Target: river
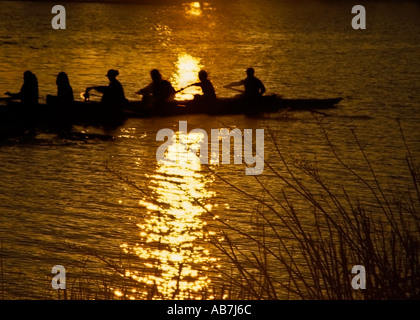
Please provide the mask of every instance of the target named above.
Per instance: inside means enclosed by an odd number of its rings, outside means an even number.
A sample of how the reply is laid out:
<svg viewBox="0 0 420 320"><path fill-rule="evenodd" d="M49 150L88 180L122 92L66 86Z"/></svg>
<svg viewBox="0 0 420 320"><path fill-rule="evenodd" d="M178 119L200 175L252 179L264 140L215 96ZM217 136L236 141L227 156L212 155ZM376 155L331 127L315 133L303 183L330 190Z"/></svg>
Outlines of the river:
<svg viewBox="0 0 420 320"><path fill-rule="evenodd" d="M250 235L255 233L253 215L258 205L219 179L215 174L251 193L260 194L260 186L253 176L246 176L243 164L202 165L199 161L186 161L182 156L179 163L156 162L156 152L162 142L156 141L157 131L166 128L178 130L180 120L188 121L188 131L199 127L208 133L217 128L265 129L265 160L281 172L284 168L277 158L267 128L273 130L282 153L288 159L316 161L326 179L334 185L343 185L356 197L365 195L351 180L332 154L320 129L318 121L322 123L341 156L361 174L370 174L350 130L355 131L381 181L403 187L409 183L409 173L404 165L405 151L396 119L400 119L410 149L416 155L420 149L420 42L419 5L414 1L373 1L366 4L367 30L354 30L351 26L351 1L229 1L209 0L205 2L170 1L148 2L134 4L66 3L66 30L52 30L51 2L0 1L0 90L17 92L21 86L23 71L30 70L37 75L41 101L56 91L55 78L59 71L67 72L77 100L86 87L107 84L106 71L117 68L128 99L140 99L134 92L150 83L149 71L156 67L177 89L197 80L198 71L206 68L219 96L231 96L236 93L223 87L227 83L245 78L245 69L252 66L270 93L279 94L286 98L344 98L337 109L325 110L328 116L306 112L292 112L264 117L226 116L215 117L201 115L144 119L130 119L112 132L113 139L101 139L102 131L94 128L74 128L80 132L99 134L97 139L61 140L47 134L39 134L34 140L18 143L6 143L0 146L0 240L2 244L2 290L4 298L17 299L57 298L57 292L51 289L52 267L60 264L66 268L68 289L73 288L75 298L93 298L103 279L110 282L108 298L152 299L193 298L215 285L220 285L223 273L235 269L227 258L212 243L229 230L217 217ZM278 192L284 187L266 166L260 178ZM185 100L200 92L197 88L190 88L176 97ZM114 271L122 265L125 274L139 284L125 283L122 276ZM236 244L243 248L249 245L243 237L233 234ZM168 158L177 157L176 143L168 149ZM92 288L92 293L78 293L77 285ZM299 198L290 192L289 198L300 207ZM177 138L181 141L186 137L177 132Z"/></svg>

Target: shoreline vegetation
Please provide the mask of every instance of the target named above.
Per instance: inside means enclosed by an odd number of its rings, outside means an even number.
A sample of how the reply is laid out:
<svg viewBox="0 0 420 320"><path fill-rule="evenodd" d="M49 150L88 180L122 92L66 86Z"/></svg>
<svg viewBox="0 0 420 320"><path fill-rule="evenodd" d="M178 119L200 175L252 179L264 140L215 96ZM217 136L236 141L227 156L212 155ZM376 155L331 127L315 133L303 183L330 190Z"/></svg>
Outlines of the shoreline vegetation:
<svg viewBox="0 0 420 320"><path fill-rule="evenodd" d="M233 184L213 171L218 178L244 196L258 204L254 214L255 227L260 233L255 237L225 224L231 232L225 234L226 243L214 243L236 267L240 280L225 275L241 289L249 292L254 299L352 300L356 299L381 300L420 299L420 167L411 153L400 122L398 124L406 154L406 167L411 177L411 184L402 191L400 187L381 183L356 133L352 131L357 150L362 156L371 176L362 176L340 156L322 123L318 122L330 150L349 178L354 178L373 205L367 205L365 201L349 193L343 184L339 190L330 186L331 182L324 180L315 162L299 160L289 163L280 149L272 130L268 130L279 159L286 171L281 173L266 161L265 166L275 178L281 180L287 188L277 192L265 184L258 176L254 176L264 193L263 197L257 197L243 188ZM354 265L363 265L366 270L366 290L354 290L351 284L354 276L351 272ZM255 249L250 252L231 241L229 233L235 233L250 240ZM310 212L291 202L286 189L298 194L312 208ZM312 214L312 220L308 223L308 214ZM303 183L302 174L307 178Z"/></svg>
<svg viewBox="0 0 420 320"><path fill-rule="evenodd" d="M269 127L267 131L279 162L285 170L280 172L265 160L265 167L272 179L279 179L284 186L283 190L274 190L259 176L253 176L262 190L262 196L256 196L240 186L234 184L207 166L206 167L217 179L252 202L252 221L254 233L250 234L236 228L223 219L217 217L198 199L188 196L223 227L222 233L224 241L214 235L210 241L232 265L232 271L217 270L222 276L220 283L213 283L202 292L191 294L191 299L268 300L285 300L289 299L306 300L383 300L420 299L420 166L411 151L400 122L398 121L402 145L406 153L404 166L411 177L410 184L402 187L382 184L356 133L352 131L357 152L362 156L368 175L362 175L352 168L338 152L321 121L317 119L319 126L331 153L349 178L357 182L370 203L348 192L344 184L340 188L332 187L330 181L325 181L315 161L296 159L290 163L282 152L274 133ZM142 296L148 299L164 299L153 285L140 284L129 276L123 260L112 261L89 250L67 243L66 245L87 257L77 279L68 279L67 290L53 290L46 284L44 299L71 299L78 300L101 299L127 299L143 290ZM3 243L1 248L0 299L15 299L12 288L19 275L13 282L4 269ZM363 265L366 270L366 290L354 290L351 285L353 275L351 271L354 265ZM95 259L105 266L101 277L93 276L88 270L89 259ZM149 193L118 172L106 165L107 169L119 179L150 197ZM291 202L289 192L299 196L304 206ZM239 237L251 245L252 251L234 242ZM120 282L109 276L113 273L122 275Z"/></svg>

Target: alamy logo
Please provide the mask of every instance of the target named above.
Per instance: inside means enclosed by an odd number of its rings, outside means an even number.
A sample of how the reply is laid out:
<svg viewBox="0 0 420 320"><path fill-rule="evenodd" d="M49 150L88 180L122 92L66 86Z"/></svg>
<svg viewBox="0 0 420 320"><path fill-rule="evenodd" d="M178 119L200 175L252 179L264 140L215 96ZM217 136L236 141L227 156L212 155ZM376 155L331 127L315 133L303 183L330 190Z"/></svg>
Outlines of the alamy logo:
<svg viewBox="0 0 420 320"><path fill-rule="evenodd" d="M179 121L179 128L178 141L176 142L176 135L174 131L167 128L159 130L156 137L156 141L166 141L157 149L156 156L157 161L165 161L174 162L175 160L166 157L166 152L172 144L178 143L178 154L182 152L187 152L187 159L199 159L201 164L219 164L220 158L219 149L220 151L220 139L222 143L222 164L229 164L231 159L231 139L233 136L234 142L234 153L233 160L234 164L242 164L243 162L249 166L245 170L246 175L257 175L261 174L264 168L264 129L256 129L255 150L255 157L253 154L253 129L244 129L243 133L237 128L230 130L226 128L220 129L211 129L211 153L209 158L209 142L207 133L205 130L198 128L191 130L188 134L187 127L187 121ZM202 136L199 142L191 136L196 135ZM187 137L186 141L180 141L180 136Z"/></svg>
<svg viewBox="0 0 420 320"><path fill-rule="evenodd" d="M61 29L66 29L66 11L63 5L55 5L52 9L51 13L54 14L56 14L56 16L54 16L51 22L52 28L56 30Z"/></svg>
<svg viewBox="0 0 420 320"><path fill-rule="evenodd" d="M352 13L357 15L353 17L352 22L352 28L356 30L361 29L366 29L366 11L363 5L355 5L352 9Z"/></svg>
<svg viewBox="0 0 420 320"><path fill-rule="evenodd" d="M352 281L352 285L353 289L357 290L360 289L366 289L366 274L365 267L361 265L354 265L352 269L352 274L357 274L353 277Z"/></svg>
<svg viewBox="0 0 420 320"><path fill-rule="evenodd" d="M61 289L66 289L66 275L65 268L61 265L55 265L52 269L52 274L56 274L56 276L54 276L51 282L52 288L56 290Z"/></svg>

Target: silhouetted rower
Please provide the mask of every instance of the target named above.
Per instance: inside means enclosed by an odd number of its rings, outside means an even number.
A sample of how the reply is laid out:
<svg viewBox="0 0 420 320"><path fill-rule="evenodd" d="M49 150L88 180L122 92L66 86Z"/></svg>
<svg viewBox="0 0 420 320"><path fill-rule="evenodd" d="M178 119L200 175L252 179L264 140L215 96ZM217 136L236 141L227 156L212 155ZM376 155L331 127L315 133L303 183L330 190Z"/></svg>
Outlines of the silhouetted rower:
<svg viewBox="0 0 420 320"><path fill-rule="evenodd" d="M60 72L57 76L56 80L57 90L57 96L55 96L47 95L47 103L50 104L54 104L56 103L62 105L68 105L73 103L74 101L74 97L73 90L70 84L69 79L66 73L64 72Z"/></svg>
<svg viewBox="0 0 420 320"><path fill-rule="evenodd" d="M255 72L256 71L252 68L248 68L246 71L247 76L246 78L242 80L237 82L233 82L225 86L225 88L229 88L239 86L244 86L244 97L251 98L257 98L261 96L265 93L266 90L262 82L258 78L254 76Z"/></svg>
<svg viewBox="0 0 420 320"><path fill-rule="evenodd" d="M29 71L25 71L23 76L24 82L19 93L13 93L7 92L4 94L9 96L11 100L15 99L20 100L23 104L28 106L33 105L37 105L39 96L38 85L38 81L36 76L32 72L28 70Z"/></svg>
<svg viewBox="0 0 420 320"><path fill-rule="evenodd" d="M214 87L212 83L208 78L208 75L206 71L202 70L198 74L200 82L192 84L186 87L194 86L198 86L202 88L203 95L195 95L195 99L197 100L204 101L211 101L216 99L216 95Z"/></svg>
<svg viewBox="0 0 420 320"><path fill-rule="evenodd" d="M111 69L107 72L106 76L109 80L109 86L100 86L90 87L86 88L85 97L89 97L89 91L93 89L101 93L102 93L101 103L109 107L115 108L119 108L127 102L122 85L116 78L119 74L118 70Z"/></svg>
<svg viewBox="0 0 420 320"><path fill-rule="evenodd" d="M160 73L157 69L153 69L150 73L152 81L149 85L142 89L141 89L135 93L143 96L143 100L150 101L154 104L160 104L168 102L173 101L175 96L176 91L175 90L169 81L162 79L162 75Z"/></svg>

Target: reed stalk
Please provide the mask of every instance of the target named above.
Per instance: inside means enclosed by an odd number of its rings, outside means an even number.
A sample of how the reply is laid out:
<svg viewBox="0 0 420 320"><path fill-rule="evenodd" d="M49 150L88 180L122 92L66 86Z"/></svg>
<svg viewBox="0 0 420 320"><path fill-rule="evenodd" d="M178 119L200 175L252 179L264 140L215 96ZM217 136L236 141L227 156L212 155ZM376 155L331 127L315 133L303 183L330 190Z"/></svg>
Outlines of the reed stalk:
<svg viewBox="0 0 420 320"><path fill-rule="evenodd" d="M406 150L406 165L411 178L411 184L403 194L391 187L384 188L356 133L352 131L356 147L364 160L369 175L365 176L355 171L338 153L323 124L319 121L319 125L330 150L342 169L358 183L370 201L370 206L360 199L360 193L349 192L344 185L339 189L333 189L323 177L316 163L295 159L291 164L281 151L273 131L269 127L267 131L284 171L280 172L265 160L265 166L271 175L285 187L281 191L274 190L258 176L254 178L265 196L258 196L235 184L212 169L207 167L220 181L256 204L254 214L261 225L259 235L250 235L225 221L219 220L225 229L224 234L226 241L222 242L214 238L215 245L232 263L237 269L235 282L248 292L253 299L275 299L279 298L306 299L420 299L420 179L419 168L411 152L400 123L398 122L402 140ZM353 276L350 271L353 265L363 265L366 269L367 288L356 290L350 284ZM246 242L256 249L251 253L235 245L233 239ZM300 199L300 207L296 206L296 194Z"/></svg>

